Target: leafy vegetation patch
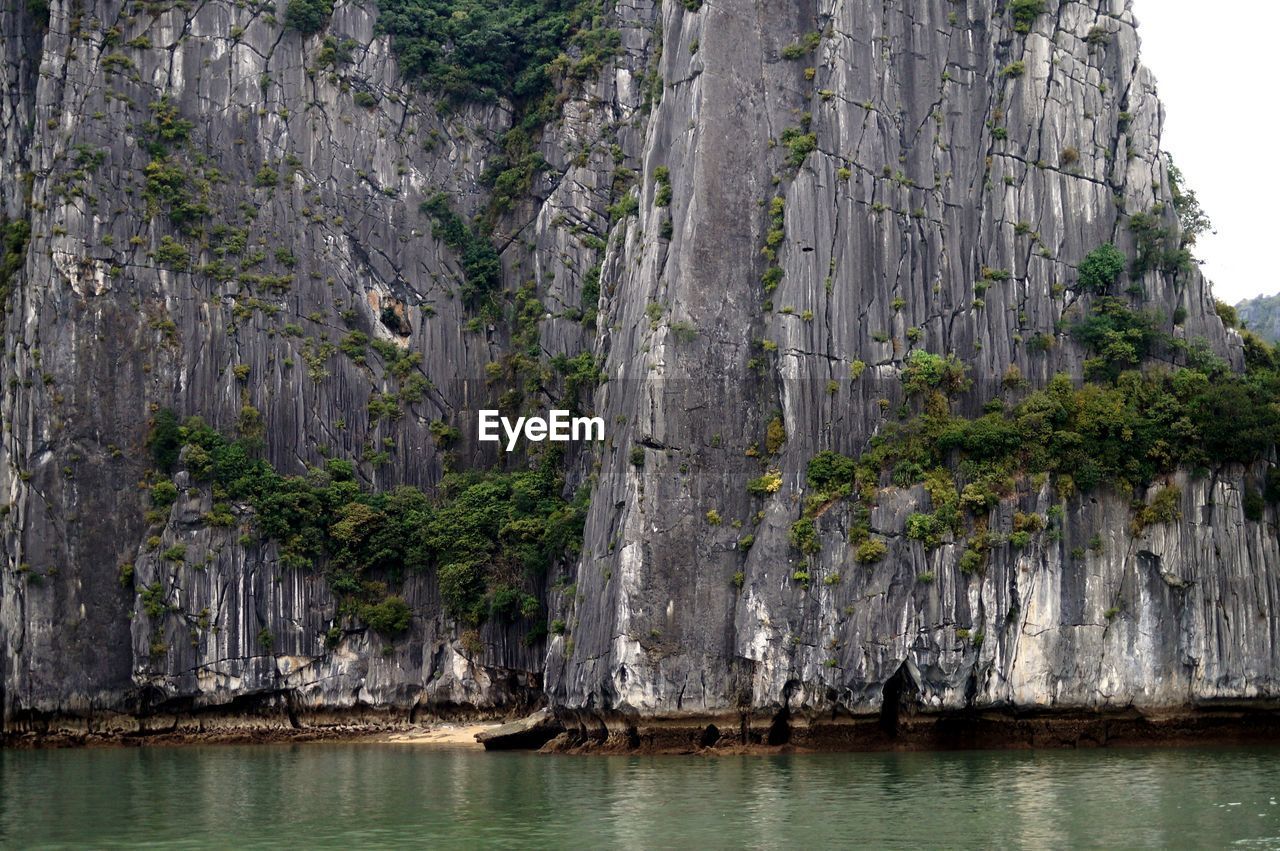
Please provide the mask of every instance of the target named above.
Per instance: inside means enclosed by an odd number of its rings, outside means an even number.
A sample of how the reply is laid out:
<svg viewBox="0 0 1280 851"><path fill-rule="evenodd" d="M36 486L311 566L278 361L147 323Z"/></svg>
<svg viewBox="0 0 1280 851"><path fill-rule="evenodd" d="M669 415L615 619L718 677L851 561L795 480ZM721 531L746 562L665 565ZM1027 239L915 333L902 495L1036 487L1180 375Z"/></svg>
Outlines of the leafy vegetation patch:
<svg viewBox="0 0 1280 851"><path fill-rule="evenodd" d="M332 0L289 0L285 10L285 25L305 35L312 34L323 29L333 11L333 5Z"/></svg>
<svg viewBox="0 0 1280 851"><path fill-rule="evenodd" d="M769 205L769 227L762 253L768 261L768 266L762 278L762 282L766 294L771 294L781 282L784 273L777 261L777 250L785 238L785 200L781 195L773 197Z"/></svg>
<svg viewBox="0 0 1280 851"><path fill-rule="evenodd" d="M1101 294L1106 293L1125 271L1126 258L1113 244L1107 243L1089 253L1081 263L1079 269L1079 282L1081 289Z"/></svg>
<svg viewBox="0 0 1280 851"><path fill-rule="evenodd" d="M784 129L779 141L787 150L786 161L788 165L794 168L800 168L807 159L810 153L817 149L817 135L811 131L812 118L810 113L806 112L801 117L801 123L799 127L791 127Z"/></svg>
<svg viewBox="0 0 1280 851"><path fill-rule="evenodd" d="M31 15L33 19L41 29L47 29L49 25L50 15L50 8L48 0L26 0L25 5L27 10Z"/></svg>
<svg viewBox="0 0 1280 851"><path fill-rule="evenodd" d="M1045 0L1011 0L1009 8L1014 21L1015 31L1021 34L1029 34L1037 18L1045 12L1046 8Z"/></svg>
<svg viewBox="0 0 1280 851"><path fill-rule="evenodd" d="M968 387L963 366L953 359L915 352L901 379L921 401L919 414L886 428L859 459L824 451L809 461L805 525L793 534L793 542L806 553L818 546L810 519L825 504L848 495L857 498L862 518L886 479L900 488L923 483L934 511L911 515L906 524L907 537L936 547L947 533L971 538L961 566L969 572L980 570L995 537L986 533L986 514L1003 499L1013 497L1028 482L1052 480L1061 498L1101 488L1132 494L1180 468L1201 469L1228 462L1250 463L1265 457L1280 440L1280 353L1255 337L1246 338L1248 369L1243 375L1232 372L1219 360L1203 360L1190 367L1134 369L1144 358L1164 343L1150 319L1121 308L1115 299L1104 299L1089 318L1076 326L1075 334L1097 354L1092 371L1100 380L1080 386L1064 374L1009 408L997 402L985 415L971 419L951 414L949 396ZM1163 487L1152 500L1135 502L1134 534L1151 524L1175 521L1179 515L1177 489ZM1018 515L1010 541L1023 547L1043 526L1043 518ZM1280 474L1273 472L1253 499L1280 501ZM854 527L855 546L868 539L861 520Z"/></svg>
<svg viewBox="0 0 1280 851"><path fill-rule="evenodd" d="M797 60L814 51L821 45L822 33L814 31L805 34L796 41L783 47L780 55L787 60Z"/></svg>
<svg viewBox="0 0 1280 851"><path fill-rule="evenodd" d="M1137 252L1131 267L1131 276L1139 278L1148 272L1175 273L1189 269L1194 261L1188 248L1194 241L1194 234L1188 239L1185 233L1181 239L1177 230L1164 224L1164 212L1162 208L1156 207L1146 212L1134 213L1129 220L1129 228L1137 243ZM1189 196L1194 202L1194 195Z"/></svg>
<svg viewBox="0 0 1280 851"><path fill-rule="evenodd" d="M194 165L186 150L194 124L181 117L177 107L165 96L150 104L150 120L140 127L140 139L152 158L143 170L145 198L149 217L165 212L172 224L185 236L198 236L203 233L205 221L212 213L209 203L212 187L224 179L219 171L207 165L202 156L196 156Z"/></svg>
<svg viewBox="0 0 1280 851"><path fill-rule="evenodd" d="M602 0L379 0L378 30L390 36L403 73L451 102L490 101L501 95L511 100L517 109L513 127L501 139L500 150L484 177L493 189L489 218L505 211L529 189L533 177L547 166L535 144L542 127L555 116L557 84L572 84L591 77L621 48L621 32L605 27Z"/></svg>
<svg viewBox="0 0 1280 851"><path fill-rule="evenodd" d="M594 29L602 10L597 0L402 0L379 0L379 30L390 35L404 74L419 77L427 88L457 100L493 99L500 94L521 99L537 98L549 87L555 74L584 73L582 62L591 65L601 61L601 40L616 44L615 38L602 38ZM583 53L575 63L564 52L571 45Z"/></svg>
<svg viewBox="0 0 1280 851"><path fill-rule="evenodd" d="M261 539L275 541L285 567L320 570L341 602L339 613L360 618L382 633L393 635L407 627L410 615L405 601L387 595L387 583L400 581L407 573L435 572L448 613L466 625L476 625L492 615L512 619L537 617L539 605L531 591L555 562L579 550L587 504L585 491L571 501L562 497L564 482L556 469L558 459L549 456L539 469L508 473L486 472L447 475L434 496L404 485L389 492L367 492L356 480L354 464L334 459L302 476L283 476L256 454L254 440L229 440L195 417L180 426L172 411L159 412L148 442L158 468L171 471L185 447L185 466L196 481L210 484L216 502L245 502L253 508L252 529Z"/></svg>
<svg viewBox="0 0 1280 851"><path fill-rule="evenodd" d="M488 238L469 227L458 214L452 210L447 195L440 192L421 204L422 212L433 216L433 230L445 243L460 254L463 266L464 278L462 289L462 299L469 309L477 309L491 302L501 285L501 265L498 253Z"/></svg>
<svg viewBox="0 0 1280 851"><path fill-rule="evenodd" d="M7 306L12 284L12 279L24 264L31 233L30 223L25 220L8 220L0 218L0 310ZM0 318L4 315L0 311Z"/></svg>
<svg viewBox="0 0 1280 851"><path fill-rule="evenodd" d="M1216 375L1227 372L1226 363L1214 353L1203 340L1189 341L1171 335L1161 330L1162 317L1154 313L1133 311L1120 298L1107 297L1096 300L1086 317L1071 326L1072 336L1085 345L1093 356L1085 361L1085 373L1087 378L1114 380L1123 372L1137 367L1147 358L1158 356L1167 362L1181 360L1188 366L1207 375ZM1246 346L1252 350L1261 340L1249 340Z"/></svg>

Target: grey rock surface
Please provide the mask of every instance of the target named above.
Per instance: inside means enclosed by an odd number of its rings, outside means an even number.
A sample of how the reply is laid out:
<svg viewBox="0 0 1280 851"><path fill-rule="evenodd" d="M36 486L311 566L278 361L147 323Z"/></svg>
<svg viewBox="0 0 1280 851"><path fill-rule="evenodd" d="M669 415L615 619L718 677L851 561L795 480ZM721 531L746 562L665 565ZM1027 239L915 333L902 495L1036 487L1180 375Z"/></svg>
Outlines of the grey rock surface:
<svg viewBox="0 0 1280 851"><path fill-rule="evenodd" d="M1025 38L987 4L935 2L872 8L860 3L823 4L815 20L831 32L811 58L789 63L779 53L815 24L784 15L709 4L691 23L680 9L667 7L665 32L700 38L698 51L666 50L671 86L652 121L648 159L671 163L675 191L672 244L633 243L656 227L643 213L628 241L621 291L646 293L614 309L636 341L609 351L610 380L599 399L609 419L628 416L631 441L669 449L649 453L642 473L615 452L591 509L571 654L554 640L547 666L552 702L584 713L695 714L746 708L876 711L886 682L905 665L932 707L1174 705L1246 693L1259 685L1249 671L1275 669L1272 652L1204 656L1193 622L1211 634L1227 627L1219 593L1227 575L1267 582L1276 564L1274 526L1250 524L1224 507L1215 489L1239 493L1240 470L1186 490L1185 517L1198 519L1213 495L1212 519L1147 548L1126 540L1127 500L1098 494L1065 505L1067 538L1047 551L1013 557L978 579L960 574L956 546L928 553L900 536L920 493L882 499L871 526L890 538L890 556L873 570L854 563L839 510L823 518L823 555L809 564L788 544L787 529L799 515L806 461L824 448L856 454L890 411L903 401L896 370L910 347L957 353L979 379L965 409L976 414L1011 364L1036 384L1063 370L1079 375L1082 353L1062 334L1047 354L1024 345L1080 306L1073 266L1095 245L1131 240L1116 212L1170 205L1159 145L1161 110L1150 74L1138 64L1135 24L1126 4L1054 3ZM1238 341L1214 316L1207 286L1194 271L1175 280L1153 275L1143 282L1150 302L1167 317L1185 306L1189 319L1176 333L1205 338L1238 362ZM778 256L785 274L768 313L760 308L766 218L756 211L776 193L785 197L787 235ZM760 444L776 411L789 438L775 463L785 486L764 504L746 493L745 482L763 470L745 451ZM818 147L795 175L774 186L784 156L771 141L808 111ZM639 311L653 300L700 331L690 345L661 328L649 333ZM1152 563L1172 577L1214 572L1194 615L1183 609L1192 602L1150 573ZM1067 555L1097 531L1110 538L1105 559L1073 560ZM753 338L777 344L762 376L746 368ZM975 301L974 286L984 266L1012 273ZM764 514L747 552L730 520L749 523L758 510ZM1268 632L1271 614L1265 602L1253 622ZM1086 41L1098 26L1109 34L1102 47ZM855 360L869 365L859 381L848 378ZM791 580L798 568L814 577L808 588ZM710 507L724 519L717 527L703 519ZM1021 77L1005 71L1014 60L1026 63ZM1201 538L1224 542L1206 552Z"/></svg>
<svg viewBox="0 0 1280 851"><path fill-rule="evenodd" d="M561 732L562 728L551 711L544 708L526 717L476 734L475 739L488 750L536 749L545 744Z"/></svg>
<svg viewBox="0 0 1280 851"><path fill-rule="evenodd" d="M1052 0L1026 35L994 1L731 3L611 3L623 49L596 79L567 93L539 148L550 167L496 227L509 292L532 280L545 311L538 325L545 357L593 352L605 365L593 406L608 423L608 443L572 458L571 484L593 487L581 560L549 575L538 597L566 629L547 638L491 623L469 634L445 616L433 575L411 577L397 590L415 611L409 635L391 643L340 613L320 574L282 567L273 548L241 545L238 531L204 524L210 493L187 484L163 525L146 524L147 419L164 406L232 432L246 405L262 413L266 455L282 472L299 473L331 456L355 459L368 487L435 486L447 466L482 467L505 459L475 438L474 410L497 399L484 370L508 349L505 325L475 328L456 294L462 267L418 205L441 191L466 215L485 207L483 174L512 118L504 102L447 112L401 76L372 4L337 3L328 33L356 43L349 64L321 67L322 38L284 30L266 7L220 2L149 5L53 2L47 31L18 7L0 10L5 85L0 110L0 213L32 221L33 238L6 312L0 479L4 502L0 638L5 726L13 728L109 712L206 711L254 698L283 701L295 716L377 708L405 714L514 713L544 701L569 717L689 716L740 711L878 712L889 680L904 671L930 709L1172 707L1277 696L1277 517L1246 522L1240 501L1247 470L1231 467L1181 478L1183 520L1131 537L1129 498L1100 492L1064 502L1061 540L995 552L985 575L961 574L956 543L928 552L901 535L906 516L928 501L921 489L885 493L871 520L891 552L873 568L852 559L847 506L823 514L821 554L803 558L787 541L804 498L804 465L822 449L857 454L904 399L897 372L910 349L957 353L978 380L958 408L977 414L1011 366L1037 386L1063 371L1080 376L1084 354L1058 324L1088 307L1074 267L1100 243L1134 246L1120 213L1171 207L1155 82L1139 62L1136 23L1126 0ZM186 263L160 260L175 226L145 209L146 124L162 96L194 125L185 168L209 181L205 202L261 256L254 286L209 269L218 242L190 246ZM1240 337L1217 318L1208 284L1196 271L1145 276L1145 305L1165 315L1168 330L1242 364ZM358 362L330 349L351 329L419 353L430 389L397 420L370 418L368 400L399 385L377 355ZM765 293L770 203L785 199L780 286ZM1046 512L1056 499L1046 488L993 511L992 529L1007 529L1014 510ZM587 274L601 264L596 325L578 321ZM813 133L813 149L798 168L788 164L787 128ZM777 468L784 484L767 500L748 495L746 481ZM638 196L638 215L610 223L616 184ZM463 429L458 447L436 446L429 424L442 418ZM788 436L776 458L761 459L768 423L778 417ZM658 167L670 170L670 206L656 205ZM811 31L824 34L813 51L784 59ZM984 268L1010 273L977 296ZM159 555L177 543L187 548L180 562ZM1045 352L1027 345L1038 334L1055 341Z"/></svg>
<svg viewBox="0 0 1280 851"><path fill-rule="evenodd" d="M1262 338L1272 343L1280 342L1280 294L1266 296L1260 296L1240 302L1236 307L1240 323L1249 330L1257 334Z"/></svg>

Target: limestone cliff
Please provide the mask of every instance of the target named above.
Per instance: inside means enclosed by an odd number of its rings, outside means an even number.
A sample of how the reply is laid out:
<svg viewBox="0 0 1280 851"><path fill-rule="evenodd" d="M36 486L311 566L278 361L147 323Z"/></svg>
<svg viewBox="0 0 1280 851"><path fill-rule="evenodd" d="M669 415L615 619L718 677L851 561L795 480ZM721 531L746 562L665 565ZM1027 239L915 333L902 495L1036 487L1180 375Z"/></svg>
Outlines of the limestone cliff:
<svg viewBox="0 0 1280 851"><path fill-rule="evenodd" d="M1264 339L1273 343L1280 340L1280 297L1264 295L1242 301L1235 306L1239 320L1245 328L1256 333Z"/></svg>
<svg viewBox="0 0 1280 851"><path fill-rule="evenodd" d="M619 47L585 79L558 78L555 116L536 137L541 166L512 203L494 207L491 171L519 109L506 99L447 104L403 74L374 4L337 2L322 31L307 36L285 25L285 4L53 1L46 12L18 3L0 11L6 85L0 112L0 212L31 227L7 294L0 478L5 495L0 625L5 726L117 723L118 716L277 707L286 714L508 712L543 700L585 724L627 717L880 711L888 683L932 709L1171 707L1276 694L1276 508L1246 520L1243 494L1266 464L1178 472L1181 519L1133 530L1130 497L1104 489L1067 497L1040 483L1001 501L983 522L1007 532L1015 512L1058 513L1057 534L992 550L984 572L961 571L962 540L930 548L902 534L908 515L929 503L921 486L885 487L868 521L888 556L861 564L849 544L855 508L840 501L815 520L821 548L804 555L789 536L806 494L805 465L823 449L857 456L907 400L899 375L909 351L955 352L976 379L955 410L978 416L1013 370L1032 388L1083 371L1087 351L1064 329L1093 302L1076 283L1086 254L1109 241L1131 256L1145 250L1126 218L1142 212L1177 233L1154 80L1139 63L1136 24L1124 0L1033 2L606 2L602 14ZM466 626L449 614L432 572L396 580L414 615L406 633L384 638L343 609L320 571L284 563L272 542L241 537L252 512L235 504L231 525L210 524L210 487L179 472L180 495L164 516L147 519L148 426L161 408L262 435L262 454L283 473L300 474L332 457L354 460L364 488L435 487L445 470L524 464L476 441L474 412L527 378L500 365L523 340L519 318L479 316L463 296L466 260L421 205L442 192L457 213L490 223L507 303L529 307L541 363L589 352L604 374L590 404L608 423L608 441L564 458L568 489L591 488L581 557L557 563L536 585L537 618ZM1135 298L1174 340L1201 341L1237 369L1244 363L1239 335L1224 326L1197 270L1156 266L1134 276ZM547 373L525 404L567 403L573 390ZM746 483L773 469L781 482L762 499ZM399 370L395 351L422 355Z"/></svg>

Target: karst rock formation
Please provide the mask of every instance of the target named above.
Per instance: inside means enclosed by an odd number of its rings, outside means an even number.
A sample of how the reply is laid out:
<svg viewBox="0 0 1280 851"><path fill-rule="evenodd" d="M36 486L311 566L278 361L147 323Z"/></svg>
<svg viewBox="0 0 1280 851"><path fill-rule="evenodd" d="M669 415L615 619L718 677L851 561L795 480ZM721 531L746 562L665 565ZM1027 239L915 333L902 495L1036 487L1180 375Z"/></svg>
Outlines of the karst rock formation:
<svg viewBox="0 0 1280 851"><path fill-rule="evenodd" d="M792 528L806 510L808 462L827 449L854 458L912 401L900 377L911 351L956 355L973 383L950 403L969 418L1065 374L1081 380L1089 353L1066 329L1097 297L1077 286L1082 259L1108 242L1130 257L1140 250L1129 216L1151 212L1171 234L1178 228L1154 78L1140 63L1137 23L1127 0L1049 0L1041 5L980 0L605 0L595 22L614 42L599 61L580 63L582 43L567 44L548 119L527 134L534 166L499 205L492 170L525 108L514 93L449 100L409 73L373 2L338 1L318 31L290 27L283 2L54 0L0 9L0 215L14 237L2 332L0 660L5 729L130 729L238 718L305 725L335 718L512 715L545 703L569 726L591 731L652 722L754 726L885 715L892 701L918 713L1168 711L1273 699L1280 670L1280 549L1274 508L1246 519L1245 482L1265 468L1236 464L1173 471L1159 483L1178 495L1177 519L1135 525L1135 494L1102 487L1068 494L1033 476L982 512L984 528L1009 534L1016 514L1054 515L1055 533L989 548L981 571L961 569L967 541L949 534L932 547L903 533L908 518L930 504L924 485L884 480L868 515L846 498L812 511L812 545L798 548ZM477 440L475 413L515 387L527 412L573 406L604 418L606 441L568 446L557 459L566 494L589 493L581 544L524 583L538 614L461 620L445 605L435 569L379 577L412 611L408 628L385 636L344 606L322 563L294 564L233 499L228 523L211 518L219 495L178 462L174 502L156 517L148 489L158 478L147 439L161 410L260 436L260 455L287 476L345 458L369 492L409 485L431 494L447 471L536 466L543 446L507 452ZM1146 270L1129 296L1177 339L1201 342L1236 369L1244 366L1242 336L1222 322L1195 265ZM496 249L499 314L483 314L463 296L468 238ZM887 547L879 559L859 559L857 525ZM563 363L593 364L592 381L572 385ZM379 407L407 384L419 378L392 416ZM446 237L449 208L465 239ZM517 348L534 368L509 366ZM395 350L422 356L405 369Z"/></svg>

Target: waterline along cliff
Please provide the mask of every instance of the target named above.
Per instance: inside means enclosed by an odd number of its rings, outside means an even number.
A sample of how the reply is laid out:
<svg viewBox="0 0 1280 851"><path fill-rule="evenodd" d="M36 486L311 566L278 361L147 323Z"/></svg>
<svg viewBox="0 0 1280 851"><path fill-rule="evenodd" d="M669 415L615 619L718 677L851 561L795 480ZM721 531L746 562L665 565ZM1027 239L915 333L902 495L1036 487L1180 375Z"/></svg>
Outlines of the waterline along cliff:
<svg viewBox="0 0 1280 851"><path fill-rule="evenodd" d="M4 732L127 731L521 714L546 705L571 741L785 742L822 726L882 736L939 718L1193 716L1267 706L1280 689L1277 354L1216 302L1193 257L1206 217L1161 145L1162 110L1126 0L365 0L125 0L9 0L1 10L0 189L4 353L0 408L0 666ZM507 445L478 439L480 409L515 417L562 409L603 419L605 440Z"/></svg>

